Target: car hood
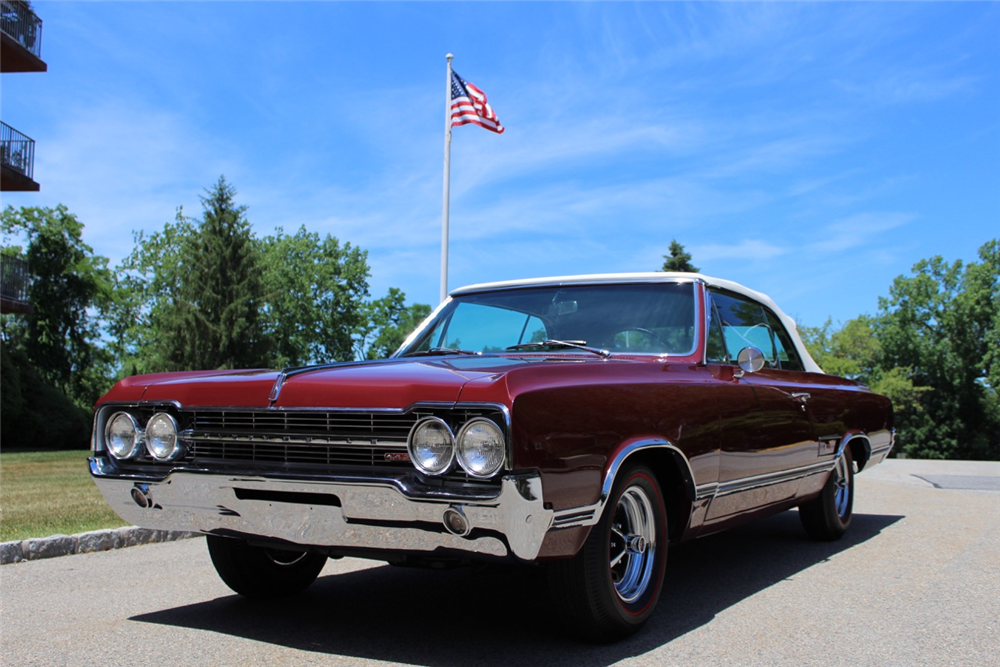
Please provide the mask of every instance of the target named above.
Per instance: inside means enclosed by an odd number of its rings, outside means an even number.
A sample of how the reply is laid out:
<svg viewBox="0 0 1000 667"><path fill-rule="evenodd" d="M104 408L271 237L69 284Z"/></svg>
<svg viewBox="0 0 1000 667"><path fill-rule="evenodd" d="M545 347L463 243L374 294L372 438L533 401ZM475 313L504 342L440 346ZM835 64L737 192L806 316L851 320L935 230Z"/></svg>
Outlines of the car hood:
<svg viewBox="0 0 1000 667"><path fill-rule="evenodd" d="M326 407L403 409L417 402L457 403L465 385L474 380L497 381L514 368L530 364L547 363L542 359L468 356L351 362L287 370L202 371L135 376L121 381L99 402L173 402L185 407L234 407L253 408L274 407L317 408Z"/></svg>

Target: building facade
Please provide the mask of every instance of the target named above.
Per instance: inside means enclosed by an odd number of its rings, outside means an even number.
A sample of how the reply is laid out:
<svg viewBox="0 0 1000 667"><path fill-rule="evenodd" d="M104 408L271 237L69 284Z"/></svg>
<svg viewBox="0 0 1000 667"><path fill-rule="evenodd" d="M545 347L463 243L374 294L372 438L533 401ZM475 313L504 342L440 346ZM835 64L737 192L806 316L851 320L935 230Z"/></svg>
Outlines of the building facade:
<svg viewBox="0 0 1000 667"><path fill-rule="evenodd" d="M32 9L30 3L24 0L0 0L0 74L46 72L48 67L41 58L42 22ZM0 191L39 191L40 185L34 178L35 142L25 134L4 122L0 121Z"/></svg>

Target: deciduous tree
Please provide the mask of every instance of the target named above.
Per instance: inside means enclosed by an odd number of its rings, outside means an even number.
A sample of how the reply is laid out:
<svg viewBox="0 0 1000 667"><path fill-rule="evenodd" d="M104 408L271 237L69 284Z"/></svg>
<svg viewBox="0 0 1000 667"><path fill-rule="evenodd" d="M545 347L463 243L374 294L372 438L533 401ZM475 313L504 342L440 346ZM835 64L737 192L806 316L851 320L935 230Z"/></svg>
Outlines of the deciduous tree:
<svg viewBox="0 0 1000 667"><path fill-rule="evenodd" d="M278 366L293 366L311 363L349 360L353 358L354 346L353 333L362 323L365 316L364 302L368 295L369 270L366 251L340 241L331 234L323 237L302 227L293 235L289 236L279 229L276 234L265 238L262 245L266 302L266 333L275 346L271 362Z"/></svg>
<svg viewBox="0 0 1000 667"><path fill-rule="evenodd" d="M899 276L893 281L887 297L880 298L878 314L852 319L839 330L830 334L830 322L820 329L804 329L805 339L818 363L828 371L861 380L894 400L899 449L914 457L935 458L1000 459L1000 244L996 239L981 246L978 263L947 262L939 256L920 261L913 268L911 276Z"/></svg>
<svg viewBox="0 0 1000 667"><path fill-rule="evenodd" d="M24 207L16 210L8 206L0 215L0 225L5 236L14 235L26 241L26 247L6 246L2 253L27 261L30 272L26 298L33 308L30 314L2 315L2 343L0 347L0 437L5 447L62 448L85 447L88 441L91 405L108 386L111 373L109 353L102 347L96 315L109 298L110 275L105 258L96 255L82 240L83 225L63 204L53 208Z"/></svg>
<svg viewBox="0 0 1000 667"><path fill-rule="evenodd" d="M95 255L82 238L84 225L62 204L54 208L25 207L18 209L7 207L0 216L3 233L23 236L27 240L26 248L8 247L5 252L28 261L31 277L26 294L34 311L26 315L3 316L4 342L22 350L38 376L64 393L79 405L90 405L102 392L101 386L106 384L108 358L101 347L99 325L95 316L98 309L103 308L110 297L111 274L107 267L107 258Z"/></svg>
<svg viewBox="0 0 1000 667"><path fill-rule="evenodd" d="M402 345L405 339L431 312L431 307L426 304L414 304L408 307L405 303L405 294L397 288L390 288L388 294L383 298L371 301L365 305L365 316L362 326L357 333L357 357L361 359L377 359L387 357Z"/></svg>
<svg viewBox="0 0 1000 667"><path fill-rule="evenodd" d="M178 208L173 222L166 223L163 229L149 234L140 231L133 234L133 250L115 270L113 297L106 326L110 335L110 346L122 366L119 370L120 376L168 370L174 367L170 360L172 344L164 339L158 325L171 317L171 311L175 306L175 295L179 293L184 276L183 252L186 239L196 233L194 221L183 214L183 208Z"/></svg>

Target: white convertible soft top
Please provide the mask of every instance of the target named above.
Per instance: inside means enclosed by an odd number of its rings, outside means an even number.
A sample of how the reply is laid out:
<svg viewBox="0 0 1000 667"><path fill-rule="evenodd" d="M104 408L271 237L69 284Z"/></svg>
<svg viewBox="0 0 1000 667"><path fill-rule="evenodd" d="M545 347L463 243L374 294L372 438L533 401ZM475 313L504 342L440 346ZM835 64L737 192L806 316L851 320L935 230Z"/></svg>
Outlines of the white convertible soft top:
<svg viewBox="0 0 1000 667"><path fill-rule="evenodd" d="M596 274L526 279L477 284L458 288L450 292L451 297L463 294L523 287L540 286L554 286L574 284L594 284L619 283L696 281L745 296L766 306L778 317L785 326L802 361L806 371L820 373L824 372L810 355L799 335L795 321L783 312L769 296L732 281L712 277L697 273L667 272L647 272L639 273Z"/></svg>

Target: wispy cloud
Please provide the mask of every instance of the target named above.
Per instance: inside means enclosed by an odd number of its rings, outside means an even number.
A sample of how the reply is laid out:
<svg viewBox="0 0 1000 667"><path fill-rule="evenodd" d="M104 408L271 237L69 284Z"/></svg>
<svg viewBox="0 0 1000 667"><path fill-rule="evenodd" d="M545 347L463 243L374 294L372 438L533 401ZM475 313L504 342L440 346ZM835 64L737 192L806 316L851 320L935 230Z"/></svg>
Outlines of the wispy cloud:
<svg viewBox="0 0 1000 667"><path fill-rule="evenodd" d="M937 68L920 68L877 73L875 77L866 76L853 80L836 79L835 84L846 93L869 104L884 105L897 105L918 102L934 102L960 94L965 94L975 89L980 82L980 78L966 75L951 77Z"/></svg>
<svg viewBox="0 0 1000 667"><path fill-rule="evenodd" d="M131 230L160 228L181 204L189 214L200 215L199 195L222 173L235 185L258 234L303 226L368 249L377 294L393 284L420 301L436 300L441 217L444 52L459 53L462 74L486 89L508 131L500 137L473 127L457 128L452 149L452 284L522 276L658 268L671 238L681 240L703 269L793 300L789 310L820 321L830 309L849 310L862 293L872 304L879 280L905 271L930 243L928 230L941 219L948 188L970 222L996 220L995 178L1000 132L990 113L998 98L996 8L974 4L591 3L435 5L340 3L284 3L275 22L275 5L264 3L187 3L182 11L163 3L45 4L47 75L4 81L4 120L30 117L42 193L4 195L5 203L53 205L63 201L85 222L88 243L115 262L131 249ZM981 226L955 239L986 236ZM958 152L941 159L941 145Z"/></svg>
<svg viewBox="0 0 1000 667"><path fill-rule="evenodd" d="M912 214L893 212L862 212L833 222L821 228L819 240L809 245L811 251L828 253L844 251L871 243L873 238L910 222L916 217Z"/></svg>
<svg viewBox="0 0 1000 667"><path fill-rule="evenodd" d="M791 253L793 248L758 239L745 239L732 244L717 244L695 245L691 249L699 261L712 262L723 260L738 260L748 262L766 262Z"/></svg>
<svg viewBox="0 0 1000 667"><path fill-rule="evenodd" d="M231 151L221 149L217 138L203 134L185 118L162 108L152 107L140 101L124 99L109 99L96 106L78 106L72 114L66 114L39 142L44 149L37 152L36 172L46 195L53 192L60 202L67 202L87 227L89 243L115 260L131 251L131 231L160 226L172 217L176 207L186 204L197 205L197 196L224 172L236 175Z"/></svg>

